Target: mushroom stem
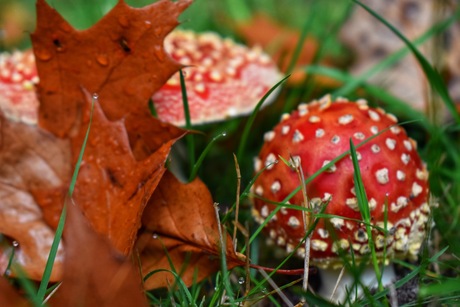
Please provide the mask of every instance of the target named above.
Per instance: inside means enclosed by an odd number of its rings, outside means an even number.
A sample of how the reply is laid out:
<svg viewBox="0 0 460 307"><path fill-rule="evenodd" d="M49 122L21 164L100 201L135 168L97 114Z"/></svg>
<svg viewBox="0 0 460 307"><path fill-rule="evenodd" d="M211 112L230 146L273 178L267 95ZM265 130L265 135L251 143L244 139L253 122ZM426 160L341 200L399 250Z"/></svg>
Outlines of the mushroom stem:
<svg viewBox="0 0 460 307"><path fill-rule="evenodd" d="M370 265L363 270L359 276L359 281L355 281L353 274L345 270L340 278L342 270L329 268L327 269L319 269L319 272L321 280L321 286L318 292L319 295L330 300L332 303L345 303L347 300L352 302L363 295L363 287L370 289L374 289L378 287L378 281L373 267ZM392 283L396 280L396 277L393 265L384 266L382 272L382 285L386 286Z"/></svg>

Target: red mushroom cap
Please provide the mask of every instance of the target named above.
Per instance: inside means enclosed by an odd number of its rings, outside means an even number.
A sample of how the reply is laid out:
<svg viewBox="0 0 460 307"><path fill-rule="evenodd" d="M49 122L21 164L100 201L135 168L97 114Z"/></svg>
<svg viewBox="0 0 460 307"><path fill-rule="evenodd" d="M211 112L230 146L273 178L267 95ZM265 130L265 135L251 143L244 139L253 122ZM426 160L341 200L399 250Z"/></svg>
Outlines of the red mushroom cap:
<svg viewBox="0 0 460 307"><path fill-rule="evenodd" d="M165 48L172 58L180 63L189 67L184 68L187 93L190 112L191 122L197 124L222 120L239 115L250 113L266 92L277 82L281 80L281 74L272 60L258 48L250 49L229 39L223 39L216 34L209 32L198 34L191 31L175 30L165 38ZM181 126L185 123L179 73L175 73L159 91L152 96L159 119ZM263 105L270 103L268 98Z"/></svg>
<svg viewBox="0 0 460 307"><path fill-rule="evenodd" d="M281 157L300 165L306 179L326 164L349 149L349 138L356 145L368 138L379 133L376 137L357 149L357 155L371 214L371 223L383 229L387 226L388 234L372 227L372 234L377 253L382 256L384 249L387 257L416 258L423 240L429 213L427 171L416 150L416 142L408 137L404 129L396 125L397 119L391 114L387 114L381 109L370 108L365 100L359 100L355 103L340 99L334 102L327 96L319 101L301 105L290 115L284 115L281 122L272 130L265 134L265 142L255 164L256 171L266 168L256 180L253 187L256 196L254 200L254 215L261 224L277 206L263 199L281 203L300 184L297 172L284 163L275 163ZM320 266L338 265L339 249L347 253L352 249L356 257L370 253L365 224L349 219L362 220L355 193L353 176L354 172L352 161L348 155L306 185L309 207L319 213L321 206L326 206L324 213L336 216L329 218L320 218L311 236L311 261ZM288 252L292 251L305 235L302 210L281 208L266 225L265 229L278 245L285 246ZM305 201L299 192L289 200L290 204L301 205ZM305 248L296 250L299 256L305 256Z"/></svg>
<svg viewBox="0 0 460 307"><path fill-rule="evenodd" d="M35 91L35 86L38 82L38 77L33 54L31 50L23 52L16 51L12 53L0 53L0 111L8 118L13 120L35 125L37 122L38 107L39 103Z"/></svg>

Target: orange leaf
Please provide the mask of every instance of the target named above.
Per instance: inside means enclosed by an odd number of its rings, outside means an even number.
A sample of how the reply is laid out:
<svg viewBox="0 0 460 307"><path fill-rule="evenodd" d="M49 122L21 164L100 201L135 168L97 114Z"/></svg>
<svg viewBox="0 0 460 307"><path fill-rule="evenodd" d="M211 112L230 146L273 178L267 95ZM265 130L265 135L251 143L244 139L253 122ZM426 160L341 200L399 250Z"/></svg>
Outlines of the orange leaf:
<svg viewBox="0 0 460 307"><path fill-rule="evenodd" d="M171 147L175 139L170 140L162 145L155 153L142 161L136 161L131 151L125 127L122 121L116 121L112 122L107 119L96 100L94 107L93 119L90 133L81 165L75 191L73 195L74 199L97 232L106 235L117 249L124 254L129 254L131 250L141 223L141 216L148 199L152 194L165 170L164 166ZM48 221L52 220L55 228L59 218L60 210L56 210L55 206L61 207L63 202L55 202L50 207L47 203L42 206ZM74 163L76 163L87 129L81 129L78 135L71 142ZM84 113L82 127L87 127L90 117L89 100ZM34 192L38 201L46 197L38 197L39 194L45 194L49 197L57 191L53 189ZM90 100L88 92L85 99ZM64 194L59 198L64 199Z"/></svg>
<svg viewBox="0 0 460 307"><path fill-rule="evenodd" d="M189 184L180 183L171 173L166 172L146 208L142 220L144 229L136 244L141 253L142 268L144 275L150 272L161 269L172 270L167 257L172 261L175 270L181 273L181 277L186 285L191 285L193 281L199 281L220 269L220 250L219 227L214 208L212 198L206 186L197 178ZM155 274L145 282L145 288L150 289L164 287L174 284L174 276L166 271ZM239 265L244 265L244 261L240 260L233 250L230 236L225 236L227 263L229 269Z"/></svg>
<svg viewBox="0 0 460 307"><path fill-rule="evenodd" d="M34 197L33 191L54 190L60 190L62 186L66 186L71 175L70 150L69 140L62 140L35 126L6 121L0 116L0 233L5 235L19 243L14 252L15 256L14 262L22 266L31 278L38 279L42 276L54 235L53 229L44 221L40 207ZM0 273L5 272L13 247L9 244L0 248ZM62 269L62 262L63 252L60 248L52 276L53 280L57 279Z"/></svg>
<svg viewBox="0 0 460 307"><path fill-rule="evenodd" d="M0 306L7 306L22 307L31 306L31 303L27 302L24 298L20 296L16 290L11 286L5 278L1 277L0 278Z"/></svg>
<svg viewBox="0 0 460 307"><path fill-rule="evenodd" d="M135 152L142 158L148 153L155 151L165 141L162 133L151 137L149 126L156 126L155 131L167 130L166 138L172 133L177 137L183 133L180 129L164 124L159 124L149 113L147 104L153 93L165 83L170 76L180 68L179 64L170 59L163 48L163 38L178 24L176 17L189 5L190 0L173 1L162 0L140 9L128 7L122 0L92 28L82 31L76 30L43 0L37 0L37 28L31 36L40 80L38 91L40 101L39 124L60 137L73 135L78 131L79 115L84 104L81 94L81 88L85 88L91 93L98 93L101 106L109 120L117 120L124 118L128 133ZM139 121L143 127L139 130Z"/></svg>
<svg viewBox="0 0 460 307"><path fill-rule="evenodd" d="M115 306L148 306L143 290L141 277L138 270L128 261L114 251L106 238L95 233L76 206L69 203L67 221L64 234L66 254L62 284L50 301L50 306L84 306L88 307Z"/></svg>

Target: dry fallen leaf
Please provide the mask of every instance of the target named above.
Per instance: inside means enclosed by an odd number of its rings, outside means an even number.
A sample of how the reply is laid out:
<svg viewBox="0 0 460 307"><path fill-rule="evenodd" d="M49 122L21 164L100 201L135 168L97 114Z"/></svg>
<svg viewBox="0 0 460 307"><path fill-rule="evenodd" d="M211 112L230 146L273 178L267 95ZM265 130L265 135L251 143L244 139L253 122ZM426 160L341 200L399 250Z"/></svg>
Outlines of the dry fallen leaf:
<svg viewBox="0 0 460 307"><path fill-rule="evenodd" d="M114 250L106 238L95 233L81 213L77 206L69 203L66 225L64 233L66 254L64 273L62 284L50 301L50 306L84 306L88 307L119 306L148 306L143 290L141 277L137 268L130 262Z"/></svg>
<svg viewBox="0 0 460 307"><path fill-rule="evenodd" d="M129 254L134 243L137 232L140 227L142 212L165 170L165 163L171 147L176 139L172 139L165 143L153 154L142 161L136 161L131 151L125 127L122 121L108 121L97 102L95 104L90 133L81 165L74 195L74 199L97 232L106 235L117 249L124 254ZM54 201L60 197L49 197L54 202L50 204L41 202L47 221L53 221L51 226L56 227L59 219L60 209L62 205L65 194L62 194L60 202ZM82 129L76 137L72 139L73 164L76 163L87 129ZM87 127L90 117L90 98L86 92L88 102L84 112L82 127ZM35 196L39 201L47 197L37 195L56 195L56 189L35 191Z"/></svg>
<svg viewBox="0 0 460 307"><path fill-rule="evenodd" d="M197 178L190 183L184 184L178 181L170 172L166 172L145 210L142 219L143 229L136 245L141 254L142 271L145 276L150 272L161 269L172 270L168 258L172 261L175 270L182 273L181 278L187 286L208 276L220 269L220 251L219 226L216 216L211 195L204 183ZM173 285L175 280L173 274L166 272L158 272L145 281L145 288L150 289ZM244 265L244 261L239 259L233 249L230 236L225 236L227 264L229 269L239 265Z"/></svg>
<svg viewBox="0 0 460 307"><path fill-rule="evenodd" d="M61 137L74 136L79 129L79 118L84 102L80 88L85 88L91 93L97 93L103 110L109 120L124 119L132 146L137 158L143 158L157 149L173 135L178 138L184 131L169 125L160 123L150 115L147 104L152 94L164 84L171 75L179 69L180 65L169 58L163 48L163 38L178 24L176 17L190 4L190 0L172 1L162 0L140 9L131 8L123 1L119 1L117 5L93 27L83 31L76 30L43 0L37 0L37 28L31 36L40 80L38 92L40 102L39 123L44 128ZM154 137L151 132L158 132Z"/></svg>
<svg viewBox="0 0 460 307"><path fill-rule="evenodd" d="M9 283L6 278L0 277L0 306L7 306L22 307L31 306L33 305L29 302L18 293Z"/></svg>
<svg viewBox="0 0 460 307"><path fill-rule="evenodd" d="M0 233L4 233L20 243L20 248L14 260L24 265L30 278L40 279L54 234L49 224L55 226L58 218L88 123L91 94L97 92L104 112L96 105L90 136L77 182L74 198L96 230L108 236L118 250L126 255L130 252L135 239L144 207L164 171L164 166L170 147L176 139L185 133L182 129L157 121L149 114L147 102L156 88L160 87L179 66L168 58L162 47L163 37L177 24L176 17L189 4L188 0L173 2L164 0L141 9L130 8L122 1L106 16L92 28L84 31L76 31L42 0L37 0L38 28L33 35L34 48L40 80L38 89L40 102L40 124L54 134L65 138L61 140L35 126L19 126L20 132L4 132L6 141L0 150L0 157L6 161L1 164L0 207ZM62 273L62 255L59 253L51 280L57 280ZM0 251L0 266L5 268L9 251ZM57 146L67 154L62 156L52 150ZM127 136L131 132L134 148L130 148ZM24 135L25 143L14 134ZM7 128L10 124L2 120L2 125Z"/></svg>
<svg viewBox="0 0 460 307"><path fill-rule="evenodd" d="M13 240L17 241L19 245L15 250L15 262L23 267L31 277L37 279L41 278L55 231L43 220L43 215L34 197L34 191L58 189L66 185L71 175L70 150L69 141L59 139L47 132L34 126L7 121L0 117L0 233L4 234ZM4 272L7 266L9 257L12 251L13 247L0 250L0 272ZM61 248L56 261L52 277L56 280L62 270L63 252Z"/></svg>

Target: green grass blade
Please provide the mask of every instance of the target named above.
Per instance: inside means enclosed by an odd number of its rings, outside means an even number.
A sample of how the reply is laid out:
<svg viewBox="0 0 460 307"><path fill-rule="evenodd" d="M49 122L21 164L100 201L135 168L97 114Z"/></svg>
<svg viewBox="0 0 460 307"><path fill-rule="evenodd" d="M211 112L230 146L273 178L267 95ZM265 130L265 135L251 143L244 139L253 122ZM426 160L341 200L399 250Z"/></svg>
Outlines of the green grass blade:
<svg viewBox="0 0 460 307"><path fill-rule="evenodd" d="M67 199L71 198L74 191L76 182L86 146L89 137L90 129L92 124L94 105L98 98L95 93L93 96L91 108L90 117L87 130L78 158L68 191L68 198L65 200L53 241L44 271L40 285L37 293L37 297L42 301L44 300L46 293L55 259L58 249L59 245L61 241L65 223L66 218L67 204Z"/></svg>
<svg viewBox="0 0 460 307"><path fill-rule="evenodd" d="M415 47L413 43L408 40L402 33L369 7L360 2L356 0L352 0L363 8L386 26L396 35L403 41L413 54L416 58L421 66L432 87L440 96L443 100L446 106L457 123L460 123L460 115L457 111L455 105L448 92L448 90L444 82L442 77L438 71L432 67L428 61L419 50ZM455 14L458 15L460 11Z"/></svg>
<svg viewBox="0 0 460 307"><path fill-rule="evenodd" d="M42 304L43 300L39 297L38 297L36 289L34 284L28 277L21 267L15 264L14 268L17 273L18 277L18 281L25 292L28 298L32 304L36 307L40 307L45 306Z"/></svg>
<svg viewBox="0 0 460 307"><path fill-rule="evenodd" d="M226 136L226 132L223 132L214 137L207 145L201 154L197 161L193 167L189 178L189 182L190 182L195 178L200 167L201 166L204 159L209 152L216 141L222 137L224 137Z"/></svg>
<svg viewBox="0 0 460 307"><path fill-rule="evenodd" d="M180 80L182 97L184 114L185 118L185 129L190 130L192 126L191 123L189 106L188 101L184 74L182 70L182 69L179 71L180 75ZM185 136L187 144L189 158L189 162L191 167L190 171L191 173L195 164L195 143L193 134L189 134Z"/></svg>
<svg viewBox="0 0 460 307"><path fill-rule="evenodd" d="M351 138L349 139L350 146L350 154L352 159L354 171L354 181L357 200L359 209L363 219L366 223L366 230L368 237L368 242L370 249L371 253L372 261L374 268L380 291L384 290L383 289L381 274L376 253L373 239L372 230L370 226L371 222L370 210L369 208L367 196L361 174L357 156L356 149Z"/></svg>
<svg viewBox="0 0 460 307"><path fill-rule="evenodd" d="M250 131L253 124L256 116L258 112L262 105L272 92L274 91L291 76L289 75L288 75L282 79L271 88L262 98L258 103L254 109L245 126L242 135L240 143L238 149L237 153L237 157L239 161L242 161L244 152L247 142Z"/></svg>

